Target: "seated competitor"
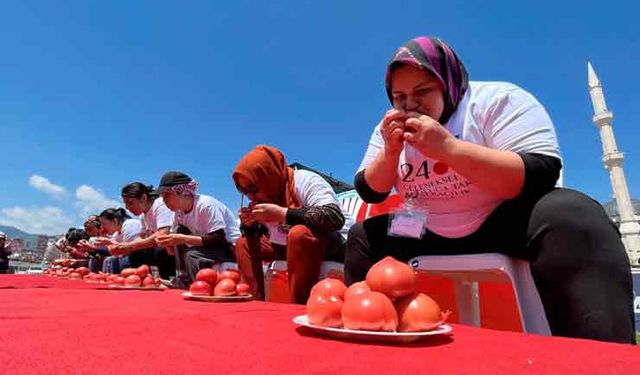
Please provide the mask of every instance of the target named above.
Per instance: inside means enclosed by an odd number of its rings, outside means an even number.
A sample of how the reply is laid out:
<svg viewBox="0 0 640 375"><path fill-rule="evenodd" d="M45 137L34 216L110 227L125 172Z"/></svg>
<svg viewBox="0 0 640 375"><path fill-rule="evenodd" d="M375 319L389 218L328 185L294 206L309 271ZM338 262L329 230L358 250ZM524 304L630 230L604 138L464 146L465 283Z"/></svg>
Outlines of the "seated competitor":
<svg viewBox="0 0 640 375"><path fill-rule="evenodd" d="M177 279L176 286L180 288L187 288L189 284L193 282L199 269L211 267L215 262L235 262L233 247L240 234L238 221L232 211L219 201L210 196L197 193L197 182L184 173L174 171L165 173L162 177L157 191L161 196L167 207L174 212L174 220L172 228L172 233L159 235L155 237L157 245L166 248L170 254L175 254Z"/></svg>
<svg viewBox="0 0 640 375"><path fill-rule="evenodd" d="M121 195L126 208L133 214L140 217L142 228L140 238L127 242L123 242L109 246L109 251L114 255L128 255L132 267L138 267L143 264L157 266L162 278L167 279L175 275L175 261L173 256L168 254L166 249L156 246L156 237L162 235L169 234L173 219L173 213L166 206L163 201L150 185L146 185L140 182L134 182L122 187Z"/></svg>
<svg viewBox="0 0 640 375"><path fill-rule="evenodd" d="M236 244L236 251L241 277L251 286L257 298L264 298L264 286L262 262L283 259L287 260L289 282L292 302L301 304L305 304L312 287L318 280L322 260L343 261L347 231L353 223L351 216L344 213L331 186L318 174L305 170L295 170L288 166L281 151L273 147L262 145L254 148L240 160L233 173L233 179L238 191L247 196L252 201L248 208L241 208L240 217L242 223L243 235Z"/></svg>
<svg viewBox="0 0 640 375"><path fill-rule="evenodd" d="M405 262L415 256L497 252L528 261L553 335L629 343L635 342L630 265L617 229L597 202L578 191L555 187L562 164L554 127L542 105L529 93L517 86L504 82L469 82L465 68L453 50L438 38L420 37L410 41L396 51L387 67L386 90L392 106L374 130L363 160L355 178L356 189L365 202L382 202L393 187L406 199L408 210L428 215L413 215L413 223L404 226L404 235L387 231L395 215L377 216L354 225L349 232L345 263L346 280L348 284L365 279L368 269L387 254Z"/></svg>
<svg viewBox="0 0 640 375"><path fill-rule="evenodd" d="M139 220L130 217L123 208L110 208L103 211L98 217L101 223L103 233L111 237L109 238L103 237L96 239L95 243L99 246L107 246L111 255L104 260L103 267L103 272L118 274L123 269L131 266L128 256L118 255L113 254L118 252L113 250L120 244L130 242L139 238L141 233L141 225Z"/></svg>

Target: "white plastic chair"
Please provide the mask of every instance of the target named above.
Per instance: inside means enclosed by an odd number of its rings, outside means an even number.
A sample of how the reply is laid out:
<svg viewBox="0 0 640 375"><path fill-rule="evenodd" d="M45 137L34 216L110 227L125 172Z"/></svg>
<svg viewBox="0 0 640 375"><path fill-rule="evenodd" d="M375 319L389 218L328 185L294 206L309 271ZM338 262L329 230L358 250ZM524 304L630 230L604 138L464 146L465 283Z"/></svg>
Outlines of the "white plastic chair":
<svg viewBox="0 0 640 375"><path fill-rule="evenodd" d="M480 327L481 323L479 293L478 282L507 282L512 285L520 315L521 324L524 332L548 336L551 334L542 303L530 271L529 263L525 261L511 258L501 254L491 253L483 254L456 255L446 256L422 256L411 259L409 263L415 269L453 279L460 318L460 323Z"/></svg>
<svg viewBox="0 0 640 375"><path fill-rule="evenodd" d="M277 272L287 271L287 262L283 260L277 260L272 262L268 268L264 273L265 281L265 300L269 301L269 289L271 282L273 278ZM321 265L320 275L319 278L322 279L326 278L330 272L334 270L338 270L344 273L344 264L342 263L331 261L323 261Z"/></svg>

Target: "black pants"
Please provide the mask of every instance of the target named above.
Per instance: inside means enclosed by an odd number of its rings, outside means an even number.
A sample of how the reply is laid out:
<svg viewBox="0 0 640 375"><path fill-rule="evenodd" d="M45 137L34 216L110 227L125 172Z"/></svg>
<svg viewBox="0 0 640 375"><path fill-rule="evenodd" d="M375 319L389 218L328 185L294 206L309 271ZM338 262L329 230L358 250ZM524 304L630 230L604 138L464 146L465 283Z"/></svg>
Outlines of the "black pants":
<svg viewBox="0 0 640 375"><path fill-rule="evenodd" d="M553 335L629 343L635 343L634 320L632 304L633 294L630 264L616 227L609 219L600 204L581 193L567 189L555 189L538 199L515 198L500 205L476 232L463 238L451 239L428 232L420 240L387 236L389 215L379 216L354 225L349 232L345 262L345 276L348 284L365 279L368 268L388 254L403 262L420 255L445 255L496 252L529 261L533 277L541 298Z"/></svg>
<svg viewBox="0 0 640 375"><path fill-rule="evenodd" d="M235 250L233 244L227 242L214 247L198 247L176 246L175 259L176 275L180 275L178 282L182 288L186 288L195 281L196 274L200 269L209 268L215 263L230 262L235 262ZM190 230L183 226L179 226L176 232L182 234L191 234Z"/></svg>
<svg viewBox="0 0 640 375"><path fill-rule="evenodd" d="M175 275L175 258L167 253L166 249L158 247L159 248L142 249L129 254L129 257L132 267L138 267L144 264L151 266L152 265L157 266L161 278L168 279Z"/></svg>

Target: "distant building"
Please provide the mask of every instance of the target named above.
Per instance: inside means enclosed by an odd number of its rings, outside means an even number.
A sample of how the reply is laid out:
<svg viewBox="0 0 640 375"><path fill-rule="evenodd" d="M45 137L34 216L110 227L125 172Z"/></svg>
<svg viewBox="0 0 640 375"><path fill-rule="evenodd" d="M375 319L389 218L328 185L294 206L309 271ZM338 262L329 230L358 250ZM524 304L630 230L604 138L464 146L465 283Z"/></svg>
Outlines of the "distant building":
<svg viewBox="0 0 640 375"><path fill-rule="evenodd" d="M616 203L615 199L613 199L603 205L604 208L608 216L619 226L620 224L620 215ZM635 219L640 221L640 200L631 198Z"/></svg>

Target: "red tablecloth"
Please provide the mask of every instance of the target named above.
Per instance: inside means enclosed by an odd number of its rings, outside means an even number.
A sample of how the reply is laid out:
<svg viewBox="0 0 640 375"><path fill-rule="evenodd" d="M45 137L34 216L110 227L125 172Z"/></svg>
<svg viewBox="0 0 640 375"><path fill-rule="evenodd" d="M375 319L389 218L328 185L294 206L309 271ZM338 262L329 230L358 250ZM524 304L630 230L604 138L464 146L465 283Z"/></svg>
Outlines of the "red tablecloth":
<svg viewBox="0 0 640 375"><path fill-rule="evenodd" d="M1 275L0 280L0 361L2 374L228 374L404 374L408 373L435 374L515 374L629 374L638 373L640 349L633 346L572 339L544 337L455 325L452 336L432 338L422 342L401 346L345 342L314 336L292 324L291 318L304 312L304 306L258 302L234 303L207 303L182 300L179 291L123 291L97 290L95 285L40 276Z"/></svg>

